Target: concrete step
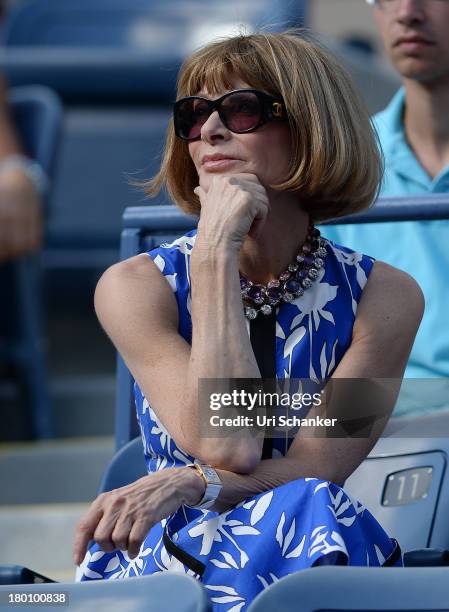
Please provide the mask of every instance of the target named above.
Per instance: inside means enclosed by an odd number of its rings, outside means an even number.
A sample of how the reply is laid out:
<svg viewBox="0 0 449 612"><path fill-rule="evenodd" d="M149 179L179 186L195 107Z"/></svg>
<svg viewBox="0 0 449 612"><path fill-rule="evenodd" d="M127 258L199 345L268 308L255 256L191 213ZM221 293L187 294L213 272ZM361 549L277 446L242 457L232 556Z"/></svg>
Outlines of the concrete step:
<svg viewBox="0 0 449 612"><path fill-rule="evenodd" d="M56 581L73 582L75 578L75 567L71 557L73 540L76 526L80 518L88 509L91 504L83 503L76 504L49 504L20 506L14 505L0 507L0 531L1 535L0 558L0 565L21 565L29 568Z"/></svg>
<svg viewBox="0 0 449 612"><path fill-rule="evenodd" d="M114 431L115 407L115 374L97 373L68 373L49 379L49 393L52 406L54 433L56 438L95 436L112 436ZM18 386L14 381L0 379L0 404L2 408L2 425L0 433L0 440L7 441L26 439L26 432L29 427L29 417L26 407L20 397Z"/></svg>
<svg viewBox="0 0 449 612"><path fill-rule="evenodd" d="M50 395L52 399L55 429L55 437L92 436L112 436L114 432L115 406L115 374L108 375L104 374L88 375L84 374L72 375L55 378L50 382Z"/></svg>
<svg viewBox="0 0 449 612"><path fill-rule="evenodd" d="M114 439L109 437L62 439L58 440L5 444L0 445L0 505L27 504L68 503L88 502L96 497L101 478L106 467L114 453Z"/></svg>

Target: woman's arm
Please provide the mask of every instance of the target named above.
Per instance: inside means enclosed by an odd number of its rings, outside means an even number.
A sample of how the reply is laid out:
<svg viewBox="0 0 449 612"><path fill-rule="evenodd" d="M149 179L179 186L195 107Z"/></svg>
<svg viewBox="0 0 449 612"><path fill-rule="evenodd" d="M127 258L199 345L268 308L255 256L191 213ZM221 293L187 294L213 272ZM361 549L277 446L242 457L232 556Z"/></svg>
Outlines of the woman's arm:
<svg viewBox="0 0 449 612"><path fill-rule="evenodd" d="M260 374L252 349L243 312L238 271L241 243L249 231L254 220L266 216L268 201L265 191L254 175L247 175L217 178L207 195L203 193L202 212L190 267L192 290L192 347L178 334L178 309L172 290L148 255L141 255L111 267L99 281L95 296L95 306L98 317L160 420L180 448L207 463L233 471L246 473L252 471L260 460L263 441L263 431L256 436L247 430L241 437L211 438L200 435L199 429L200 419L210 418L210 413L201 414L198 405L198 381L202 379L259 378Z"/></svg>
<svg viewBox="0 0 449 612"><path fill-rule="evenodd" d="M0 262L17 258L25 254L36 251L41 246L43 233L43 215L41 197L34 183L26 173L19 167L5 165L5 161L11 156L19 155L23 152L17 136L7 102L7 87L3 77L0 73Z"/></svg>
<svg viewBox="0 0 449 612"><path fill-rule="evenodd" d="M392 384L386 384L380 413L390 415L394 407L404 371L424 309L423 295L417 283L408 275L382 262L376 262L370 275L358 307L351 345L336 369L333 378L396 379ZM244 499L301 477L313 477L334 482L342 486L344 482L364 460L379 438L381 431L364 438L340 438L308 437L304 429L300 429L284 458L262 460L251 474L243 475L224 470L217 470L223 484L219 497L211 510L222 512L234 506ZM379 388L382 384L380 380L372 382ZM312 409L307 416L315 416ZM186 475L187 480L191 480L191 475Z"/></svg>
<svg viewBox="0 0 449 612"><path fill-rule="evenodd" d="M378 261L374 266L358 307L351 345L335 371L333 378L401 379L424 309L423 296L417 284L410 276ZM173 512L182 504L195 505L203 497L204 485L201 475L192 468L181 467L163 470L146 476L132 484L99 496L78 526L74 548L74 561L79 564L84 556L88 541L92 538L99 542L103 550L112 550L117 547L128 550L130 557L136 556L147 531L159 520ZM220 494L211 510L221 513L235 506L244 499L300 478L313 477L334 482L341 485L369 454L381 433L365 438L340 438L306 437L300 428L285 458L261 460L252 473L243 475L228 469L217 469L223 484ZM387 388L380 412L390 414L394 406L399 385L395 389ZM172 334L171 342L182 352L184 361L188 360L188 349ZM167 304L176 311L176 305L167 300ZM181 392L175 386L171 393ZM126 302L128 295L121 295ZM140 283L133 287L137 291Z"/></svg>
<svg viewBox="0 0 449 612"><path fill-rule="evenodd" d="M18 139L8 104L7 99L8 92L4 76L0 72L0 154L0 158L4 158L11 155L24 153Z"/></svg>

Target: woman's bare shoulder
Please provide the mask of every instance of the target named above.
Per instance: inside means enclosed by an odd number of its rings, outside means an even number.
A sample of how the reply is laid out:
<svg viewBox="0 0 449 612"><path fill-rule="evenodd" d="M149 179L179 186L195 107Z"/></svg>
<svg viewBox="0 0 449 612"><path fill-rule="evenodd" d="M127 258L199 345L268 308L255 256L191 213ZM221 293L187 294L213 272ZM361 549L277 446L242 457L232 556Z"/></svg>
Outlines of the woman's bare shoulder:
<svg viewBox="0 0 449 612"><path fill-rule="evenodd" d="M162 318L167 317L176 324L177 319L177 311L176 300L168 283L157 266L148 254L143 253L117 263L108 268L99 279L95 292L94 302L97 315L102 323L106 323L122 313L135 314L146 318L154 316Z"/></svg>
<svg viewBox="0 0 449 612"><path fill-rule="evenodd" d="M403 332L415 335L424 312L424 297L420 287L414 278L407 273L381 261L376 261L374 264L365 287L358 308L354 329L356 333L361 326L366 330L389 333L396 335Z"/></svg>
<svg viewBox="0 0 449 612"><path fill-rule="evenodd" d="M154 278L158 279L163 277L161 273L151 257L146 253L142 253L111 265L103 274L100 280L106 280L111 283L112 278L113 280L122 279L121 281L137 279L146 282L150 278Z"/></svg>
<svg viewBox="0 0 449 612"><path fill-rule="evenodd" d="M146 253L142 253L112 265L103 273L98 282L97 287L97 292L105 288L110 289L126 290L127 287L134 290L138 289L138 292L148 290L169 289L169 286L163 275L151 257Z"/></svg>

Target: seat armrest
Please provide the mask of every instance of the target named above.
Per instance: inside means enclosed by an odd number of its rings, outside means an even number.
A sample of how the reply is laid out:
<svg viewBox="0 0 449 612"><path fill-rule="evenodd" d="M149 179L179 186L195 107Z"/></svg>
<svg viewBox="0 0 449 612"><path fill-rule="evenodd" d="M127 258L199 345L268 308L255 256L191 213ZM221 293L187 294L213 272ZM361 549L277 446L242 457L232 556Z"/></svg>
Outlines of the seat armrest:
<svg viewBox="0 0 449 612"><path fill-rule="evenodd" d="M418 549L406 552L403 556L404 560L404 566L409 567L426 567L449 566L449 550L437 549L427 548L429 549Z"/></svg>
<svg viewBox="0 0 449 612"><path fill-rule="evenodd" d="M0 585L36 584L43 583L52 583L57 582L30 569L19 565L0 565Z"/></svg>

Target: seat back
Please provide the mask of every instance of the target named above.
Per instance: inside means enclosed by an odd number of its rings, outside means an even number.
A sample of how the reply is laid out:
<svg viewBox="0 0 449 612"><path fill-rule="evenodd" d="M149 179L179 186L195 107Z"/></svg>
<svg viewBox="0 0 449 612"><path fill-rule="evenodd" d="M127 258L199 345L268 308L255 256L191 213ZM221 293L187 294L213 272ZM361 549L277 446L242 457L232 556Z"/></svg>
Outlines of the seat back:
<svg viewBox="0 0 449 612"><path fill-rule="evenodd" d="M419 548L436 548L449 549L449 478L447 472L449 453L449 408L422 416L408 417L399 417L391 419L383 434L366 459L345 482L345 491L362 502L375 517L390 536L398 540L403 552Z"/></svg>
<svg viewBox="0 0 449 612"><path fill-rule="evenodd" d="M401 568L322 566L295 573L281 579L259 594L248 607L248 612L289 612L299 609L303 612L391 612L395 611L408 612L449 612L449 583L447 579L447 568Z"/></svg>
<svg viewBox="0 0 449 612"><path fill-rule="evenodd" d="M8 98L11 107L11 111L24 148L27 154L38 161L51 180L54 176L55 162L62 126L62 106L56 93L47 87L32 85L12 88L9 93Z"/></svg>
<svg viewBox="0 0 449 612"><path fill-rule="evenodd" d="M33 45L52 46L130 47L158 49L162 44L179 46L186 43L190 46L195 46L191 33L193 27L199 30L209 28L209 34L229 32L229 25L243 24L253 26L267 24L280 28L305 24L308 0L297 0L293 2L286 0L228 0L224 3L217 0L206 3L201 0L151 0L129 0L125 3L120 0L65 0L59 3L52 0L26 0L18 4L8 13L4 28L4 44L8 46L28 46Z"/></svg>
<svg viewBox="0 0 449 612"><path fill-rule="evenodd" d="M99 493L110 491L122 487L139 479L148 473L145 462L143 452L142 441L140 436L135 438L123 446L114 456L108 465L104 473L99 489Z"/></svg>
<svg viewBox="0 0 449 612"><path fill-rule="evenodd" d="M55 594L64 594L66 603L62 607L73 612L84 612L88 610L125 610L131 612L159 612L163 610L172 610L178 612L211 612L211 606L205 591L200 583L191 576L169 572L161 572L155 574L132 578L132 580L94 580L82 582L13 585L0 585L0 612L10 611L15 605L10 603L10 594L18 599L28 603L19 603L18 607L24 612L31 612L37 607L51 609L50 605L41 604L49 600L48 595L54 594L56 605L61 606L61 598Z"/></svg>
<svg viewBox="0 0 449 612"><path fill-rule="evenodd" d="M248 32L270 23L274 29L304 23L307 0L234 0L205 2L201 0L64 0L26 0L14 5L8 13L4 26L4 51L0 53L2 66L11 83L35 82L36 78L59 91L66 104L65 134L52 201L52 210L43 262L46 269L91 269L95 275L117 260L121 219L125 203L137 205L146 199L141 191L130 187L128 178L144 179L153 176L159 168L167 124L175 94L176 73L185 55L207 40L237 30L241 23ZM170 204L162 192L152 203Z"/></svg>

